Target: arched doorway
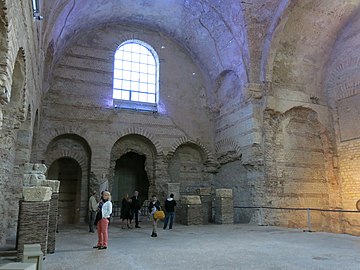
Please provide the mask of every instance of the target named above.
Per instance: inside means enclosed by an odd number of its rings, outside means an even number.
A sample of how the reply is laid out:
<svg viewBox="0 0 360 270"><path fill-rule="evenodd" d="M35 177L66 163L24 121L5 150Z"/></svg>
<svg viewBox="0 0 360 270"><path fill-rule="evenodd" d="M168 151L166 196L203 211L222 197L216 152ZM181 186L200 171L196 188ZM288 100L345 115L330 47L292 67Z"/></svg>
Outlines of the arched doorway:
<svg viewBox="0 0 360 270"><path fill-rule="evenodd" d="M142 199L148 198L149 182L148 177L146 172L145 167L146 156L138 154L134 152L125 153L121 158L116 161L115 172L115 176L113 190L113 202L120 204L123 196L127 193L131 196L135 190L139 191Z"/></svg>
<svg viewBox="0 0 360 270"><path fill-rule="evenodd" d="M80 198L82 171L80 166L77 161L71 158L64 157L59 159L52 163L48 171L48 179L56 179L60 180L59 203L59 224L69 224L78 223L80 218Z"/></svg>

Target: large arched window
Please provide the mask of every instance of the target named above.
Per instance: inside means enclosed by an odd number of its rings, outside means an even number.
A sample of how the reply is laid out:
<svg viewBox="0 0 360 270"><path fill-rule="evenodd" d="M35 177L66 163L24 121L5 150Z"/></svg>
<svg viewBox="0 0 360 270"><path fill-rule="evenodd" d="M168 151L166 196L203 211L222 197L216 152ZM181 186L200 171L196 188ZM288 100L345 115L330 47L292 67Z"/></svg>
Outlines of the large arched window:
<svg viewBox="0 0 360 270"><path fill-rule="evenodd" d="M159 64L158 57L154 49L147 44L139 40L128 40L120 45L115 53L114 62L113 98L115 107L139 108L153 108L158 103L158 74Z"/></svg>

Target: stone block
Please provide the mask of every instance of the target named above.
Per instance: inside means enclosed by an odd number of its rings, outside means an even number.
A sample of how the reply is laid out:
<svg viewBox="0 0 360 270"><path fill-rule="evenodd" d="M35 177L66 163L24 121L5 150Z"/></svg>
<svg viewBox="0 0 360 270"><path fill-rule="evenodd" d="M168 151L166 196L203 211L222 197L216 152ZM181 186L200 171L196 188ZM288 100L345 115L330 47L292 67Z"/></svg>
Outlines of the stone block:
<svg viewBox="0 0 360 270"><path fill-rule="evenodd" d="M10 263L5 265L4 265L0 267L1 270L37 270L36 265L35 263Z"/></svg>
<svg viewBox="0 0 360 270"><path fill-rule="evenodd" d="M52 192L50 187L24 187L23 190L24 201L31 202L50 201L51 199Z"/></svg>
<svg viewBox="0 0 360 270"><path fill-rule="evenodd" d="M202 205L200 204L192 204L194 205L189 204L187 205L183 205L182 208L182 214L181 223L185 225L199 225L203 224L203 218L202 209Z"/></svg>
<svg viewBox="0 0 360 270"><path fill-rule="evenodd" d="M182 196L181 200L181 204L184 205L201 205L201 201L200 196L194 195L185 195L187 196Z"/></svg>
<svg viewBox="0 0 360 270"><path fill-rule="evenodd" d="M216 197L224 197L231 198L233 197L233 193L232 189L216 189Z"/></svg>
<svg viewBox="0 0 360 270"><path fill-rule="evenodd" d="M197 190L198 194L198 195L203 196L210 196L212 192L212 191L211 187L201 187Z"/></svg>
<svg viewBox="0 0 360 270"><path fill-rule="evenodd" d="M225 197L216 197L215 200L215 222L218 224L233 224L234 222L234 213L233 202L233 198Z"/></svg>
<svg viewBox="0 0 360 270"><path fill-rule="evenodd" d="M52 191L52 193L59 193L60 185L60 181L56 180L42 180L41 182L41 186L46 187L50 187Z"/></svg>
<svg viewBox="0 0 360 270"><path fill-rule="evenodd" d="M32 202L22 201L20 204L19 220L18 229L18 259L22 259L25 245L37 244L41 244L41 250L44 256L47 249L48 233L49 223L49 219L50 201L42 201Z"/></svg>
<svg viewBox="0 0 360 270"><path fill-rule="evenodd" d="M23 262L24 263L32 263L36 264L36 270L41 270L42 268L43 257L43 253L41 250L41 245L39 244L27 244L29 245L24 245Z"/></svg>

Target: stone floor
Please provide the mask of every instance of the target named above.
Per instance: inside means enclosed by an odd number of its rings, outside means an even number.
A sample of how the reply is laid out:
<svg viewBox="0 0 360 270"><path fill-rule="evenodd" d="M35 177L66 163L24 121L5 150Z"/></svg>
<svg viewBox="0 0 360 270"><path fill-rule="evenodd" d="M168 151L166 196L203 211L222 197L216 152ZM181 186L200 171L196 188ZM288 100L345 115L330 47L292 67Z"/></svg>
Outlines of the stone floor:
<svg viewBox="0 0 360 270"><path fill-rule="evenodd" d="M141 229L122 230L119 224L113 224L110 228L110 235L109 248L105 250L98 250L91 248L96 242L96 234L88 233L85 225L61 228L57 238L57 248L55 254L47 255L44 265L45 270L54 270L129 269L147 270L154 269L158 270L167 269L232 269L328 269L360 269L360 238L352 236L323 233L305 233L298 230L273 227L262 227L246 225L228 225L186 226L176 225L173 230L159 230L159 238L150 238L151 229L149 224L143 224Z"/></svg>

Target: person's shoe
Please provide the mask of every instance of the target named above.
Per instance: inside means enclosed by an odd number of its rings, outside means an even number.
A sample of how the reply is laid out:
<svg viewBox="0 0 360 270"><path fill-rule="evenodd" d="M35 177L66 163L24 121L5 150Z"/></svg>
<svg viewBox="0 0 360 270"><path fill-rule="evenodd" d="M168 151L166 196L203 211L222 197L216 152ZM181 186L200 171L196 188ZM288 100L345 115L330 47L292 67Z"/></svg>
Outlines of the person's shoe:
<svg viewBox="0 0 360 270"><path fill-rule="evenodd" d="M98 245L94 246L92 247L94 248L100 248L100 246L96 246Z"/></svg>
<svg viewBox="0 0 360 270"><path fill-rule="evenodd" d="M142 228L138 225L136 225L135 228Z"/></svg>
<svg viewBox="0 0 360 270"><path fill-rule="evenodd" d="M166 230L166 227L163 227L164 230Z"/></svg>
<svg viewBox="0 0 360 270"><path fill-rule="evenodd" d="M100 250L107 249L107 246L103 246L101 247L97 248Z"/></svg>
<svg viewBox="0 0 360 270"><path fill-rule="evenodd" d="M170 231L172 228L169 228Z"/></svg>
<svg viewBox="0 0 360 270"><path fill-rule="evenodd" d="M152 231L151 237L155 237L155 233L153 232Z"/></svg>
<svg viewBox="0 0 360 270"><path fill-rule="evenodd" d="M154 237L157 237L157 233L156 234L155 232Z"/></svg>

